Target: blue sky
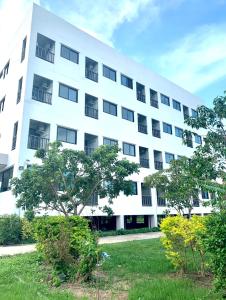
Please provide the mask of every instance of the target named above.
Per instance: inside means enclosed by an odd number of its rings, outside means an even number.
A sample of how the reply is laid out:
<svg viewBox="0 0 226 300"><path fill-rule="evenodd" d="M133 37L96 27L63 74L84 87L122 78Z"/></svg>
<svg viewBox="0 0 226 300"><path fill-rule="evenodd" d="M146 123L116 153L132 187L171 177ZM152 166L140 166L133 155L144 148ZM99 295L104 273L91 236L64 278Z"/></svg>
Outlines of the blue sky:
<svg viewBox="0 0 226 300"><path fill-rule="evenodd" d="M202 98L205 103L210 105L214 96L221 95L226 88L226 0L94 0L69 0L65 1L59 0L36 0L37 3L119 50L119 51L145 65L152 70L160 74ZM31 0L0 0L0 32L1 40L10 37L15 26L15 19L19 20L32 2Z"/></svg>

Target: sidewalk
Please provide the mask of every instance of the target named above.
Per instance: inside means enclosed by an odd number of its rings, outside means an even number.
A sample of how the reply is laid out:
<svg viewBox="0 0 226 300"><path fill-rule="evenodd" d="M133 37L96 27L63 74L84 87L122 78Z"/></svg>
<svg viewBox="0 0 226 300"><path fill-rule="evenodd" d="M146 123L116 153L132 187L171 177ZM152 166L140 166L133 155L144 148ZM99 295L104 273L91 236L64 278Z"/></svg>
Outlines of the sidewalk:
<svg viewBox="0 0 226 300"><path fill-rule="evenodd" d="M110 244L137 240L141 240L158 238L162 236L162 233L158 232L147 232L149 233L132 234L115 236L103 237L102 236L99 240L99 244ZM0 247L0 256L4 256L20 254L32 252L36 251L35 246L35 244L27 244L29 245L24 245L10 246Z"/></svg>

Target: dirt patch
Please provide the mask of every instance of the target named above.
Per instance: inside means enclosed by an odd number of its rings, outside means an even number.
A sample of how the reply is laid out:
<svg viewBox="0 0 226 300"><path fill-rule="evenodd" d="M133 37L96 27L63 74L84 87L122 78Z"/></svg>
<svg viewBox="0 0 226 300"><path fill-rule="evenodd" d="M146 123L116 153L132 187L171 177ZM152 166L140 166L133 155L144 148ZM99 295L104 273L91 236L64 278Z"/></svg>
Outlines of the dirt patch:
<svg viewBox="0 0 226 300"><path fill-rule="evenodd" d="M189 279L193 281L199 285L199 286L203 287L212 288L212 282L213 278L211 274L209 273L208 273L204 275L198 274L200 273L192 273L181 274L177 273L172 273L167 275L168 278L178 279L179 278L183 278Z"/></svg>

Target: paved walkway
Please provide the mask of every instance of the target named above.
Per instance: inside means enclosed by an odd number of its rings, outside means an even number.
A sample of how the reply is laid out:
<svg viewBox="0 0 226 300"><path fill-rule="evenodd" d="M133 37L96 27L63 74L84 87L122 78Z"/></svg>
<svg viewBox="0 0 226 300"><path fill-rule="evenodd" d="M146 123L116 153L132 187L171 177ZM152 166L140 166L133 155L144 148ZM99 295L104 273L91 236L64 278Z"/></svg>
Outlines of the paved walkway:
<svg viewBox="0 0 226 300"><path fill-rule="evenodd" d="M158 232L147 232L149 233L132 234L115 236L103 237L99 239L99 244L107 244L124 242L128 241L141 240L158 238L162 236L162 233ZM4 256L20 254L32 252L36 251L35 244L27 244L29 245L24 245L10 246L0 247L0 256Z"/></svg>

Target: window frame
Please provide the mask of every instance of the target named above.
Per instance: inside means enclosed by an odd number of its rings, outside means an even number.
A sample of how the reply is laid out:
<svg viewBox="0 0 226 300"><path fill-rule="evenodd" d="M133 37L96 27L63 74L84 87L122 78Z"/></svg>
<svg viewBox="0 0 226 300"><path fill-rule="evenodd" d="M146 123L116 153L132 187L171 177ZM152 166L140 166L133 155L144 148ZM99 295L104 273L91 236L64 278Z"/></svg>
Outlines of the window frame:
<svg viewBox="0 0 226 300"><path fill-rule="evenodd" d="M181 138L183 138L183 129L179 127L175 126L175 136ZM177 132L178 130L181 131L182 134L181 135L177 135Z"/></svg>
<svg viewBox="0 0 226 300"><path fill-rule="evenodd" d="M126 155L136 157L136 146L137 145L126 142L121 143L123 144L123 154ZM129 146L129 153L125 153L125 146ZM131 153L130 148L132 148L134 149L133 153L135 154L129 154Z"/></svg>
<svg viewBox="0 0 226 300"><path fill-rule="evenodd" d="M168 165L172 160L175 160L175 155L173 153L165 152L165 161ZM173 156L172 157L172 159L170 161L167 159L167 155Z"/></svg>
<svg viewBox="0 0 226 300"><path fill-rule="evenodd" d="M107 78L115 82L117 82L117 71L111 68L104 64L103 65L103 77ZM114 73L115 77L115 79L112 78L110 74L113 73ZM107 76L107 74L105 72L106 68L108 70L109 74L109 76Z"/></svg>
<svg viewBox="0 0 226 300"><path fill-rule="evenodd" d="M104 112L106 113L117 117L118 115L118 109L117 104L111 102L107 100L103 99L103 112ZM115 109L116 114L111 113L111 107L114 107ZM109 111L106 111L105 109L105 105L106 103L109 107Z"/></svg>
<svg viewBox="0 0 226 300"><path fill-rule="evenodd" d="M60 52L60 56L65 59L77 64L79 64L79 52L63 44L61 44ZM67 49L68 51L69 49L69 58L68 58L64 56L63 57L63 53L62 49L63 47ZM75 61L71 59L70 58L71 54L70 56L71 52L74 52L76 55L76 61Z"/></svg>
<svg viewBox="0 0 226 300"><path fill-rule="evenodd" d="M180 111L181 111L181 103L178 101L174 99L172 99L173 107L173 109Z"/></svg>
<svg viewBox="0 0 226 300"><path fill-rule="evenodd" d="M133 90L133 79L124 74L121 73L121 85L122 85L129 88ZM127 82L127 84L124 84L123 82L123 78L124 78L128 81ZM129 82L131 82L131 85L129 84L128 83Z"/></svg>
<svg viewBox="0 0 226 300"><path fill-rule="evenodd" d="M161 103L167 106L170 106L170 97L164 94L160 93L160 95ZM164 100L167 99L167 101Z"/></svg>
<svg viewBox="0 0 226 300"><path fill-rule="evenodd" d="M123 119L134 123L134 111L129 109L125 107L121 107L122 120ZM131 121L129 118L124 118L123 116L123 112L127 111L125 112L127 112L127 116L129 111L130 114L131 112L133 117Z"/></svg>
<svg viewBox="0 0 226 300"><path fill-rule="evenodd" d="M164 122L163 121L163 132L168 134L172 135L172 125L168 123ZM167 128L170 128L170 132L169 133L167 129L167 131L164 130L166 127L167 125Z"/></svg>
<svg viewBox="0 0 226 300"><path fill-rule="evenodd" d="M61 142L70 144L75 145L77 144L77 130L66 127L65 127L58 125L57 126L57 135L56 140ZM66 139L64 140L62 140L58 139L58 130L60 129L62 129L66 130ZM75 133L75 142L73 143L67 140L67 133L69 131L70 131Z"/></svg>
<svg viewBox="0 0 226 300"><path fill-rule="evenodd" d="M116 144L118 147L118 140L106 137L103 137L103 141L103 145L115 146ZM110 141L111 142L108 144L104 142L106 140ZM114 143L111 144L112 141Z"/></svg>
<svg viewBox="0 0 226 300"><path fill-rule="evenodd" d="M58 96L61 98L68 100L72 102L78 103L78 89L74 88L63 83L59 82L59 89ZM63 97L65 96L60 95L60 87L63 86L67 88L68 90L68 97ZM72 90L76 92L76 101L69 99L69 90Z"/></svg>

